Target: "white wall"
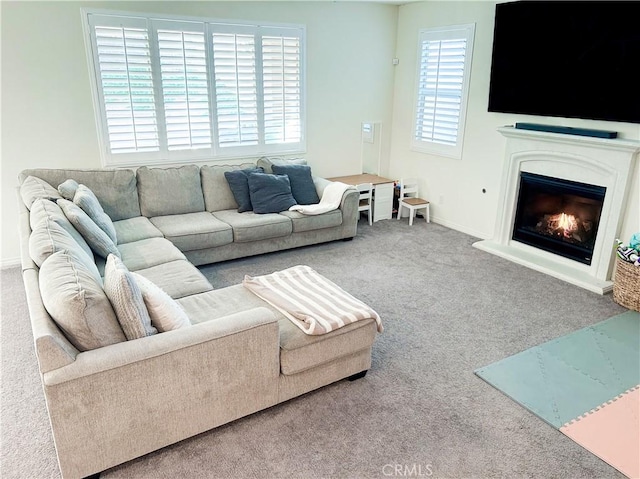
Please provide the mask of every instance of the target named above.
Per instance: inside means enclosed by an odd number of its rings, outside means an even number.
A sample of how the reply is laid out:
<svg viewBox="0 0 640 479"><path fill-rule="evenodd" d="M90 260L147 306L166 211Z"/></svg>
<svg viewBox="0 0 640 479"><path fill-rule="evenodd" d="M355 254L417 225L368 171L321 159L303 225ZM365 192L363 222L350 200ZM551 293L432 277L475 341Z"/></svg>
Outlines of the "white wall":
<svg viewBox="0 0 640 479"><path fill-rule="evenodd" d="M310 2L67 2L1 2L2 75L1 224L1 265L13 264L19 259L19 244L16 232L17 216L15 187L18 173L25 168L41 167L62 168L101 168L80 11L81 7L101 8L204 17L303 24L307 27L307 158L315 173L321 176L332 176L358 173L360 168L360 125L362 121L381 121L388 127L382 154L388 158L394 72L391 60L394 55L398 7L376 3Z"/></svg>
<svg viewBox="0 0 640 479"><path fill-rule="evenodd" d="M394 178L405 176L419 177L421 181L421 191L432 203L432 218L437 222L482 238L493 236L505 150L505 138L497 132L496 128L519 121L619 131L619 137L640 140L640 127L636 124L491 113L487 112L495 4L489 1L432 1L407 4L400 7L396 56L401 60L396 69L389 175ZM461 161L412 151L409 147L413 116L418 36L418 31L424 28L469 23L476 25L463 155ZM640 230L639 166L637 167L627 208L621 238L627 241L631 234Z"/></svg>

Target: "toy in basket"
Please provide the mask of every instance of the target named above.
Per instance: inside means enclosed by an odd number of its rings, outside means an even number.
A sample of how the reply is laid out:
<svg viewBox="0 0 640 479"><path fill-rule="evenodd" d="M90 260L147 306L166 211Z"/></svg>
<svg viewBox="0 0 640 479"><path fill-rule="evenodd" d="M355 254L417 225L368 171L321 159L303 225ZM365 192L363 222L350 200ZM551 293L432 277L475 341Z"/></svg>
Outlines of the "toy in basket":
<svg viewBox="0 0 640 479"><path fill-rule="evenodd" d="M613 291L613 298L615 302L629 309L640 311L640 233L637 233L632 236L628 245L626 245L619 240L616 240L617 245L616 252L616 261Z"/></svg>

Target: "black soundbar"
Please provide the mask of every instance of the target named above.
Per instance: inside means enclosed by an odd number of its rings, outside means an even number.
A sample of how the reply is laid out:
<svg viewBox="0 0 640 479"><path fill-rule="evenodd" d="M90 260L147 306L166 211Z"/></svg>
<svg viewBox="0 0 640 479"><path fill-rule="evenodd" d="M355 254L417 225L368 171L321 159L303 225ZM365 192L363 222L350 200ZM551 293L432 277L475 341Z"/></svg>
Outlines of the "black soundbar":
<svg viewBox="0 0 640 479"><path fill-rule="evenodd" d="M524 123L518 122L514 124L516 129L520 129L538 131L556 133L602 138L609 138L607 139L617 138L617 132L613 131L579 128L551 125L547 125L532 123Z"/></svg>

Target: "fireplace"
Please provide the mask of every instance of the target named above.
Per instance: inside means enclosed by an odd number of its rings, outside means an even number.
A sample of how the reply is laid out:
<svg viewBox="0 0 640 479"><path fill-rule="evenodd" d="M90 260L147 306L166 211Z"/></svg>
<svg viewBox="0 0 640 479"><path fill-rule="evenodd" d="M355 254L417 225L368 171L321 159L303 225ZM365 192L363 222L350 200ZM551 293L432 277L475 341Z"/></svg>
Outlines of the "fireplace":
<svg viewBox="0 0 640 479"><path fill-rule="evenodd" d="M604 187L555 178L531 173L521 172L519 190L512 239L531 246L589 265L591 264L606 188Z"/></svg>
<svg viewBox="0 0 640 479"><path fill-rule="evenodd" d="M611 292L615 240L619 235L635 162L640 151L640 142L618 138L607 139L502 127L497 130L506 138L505 160L494 233L492 238L476 242L472 246L600 294Z"/></svg>

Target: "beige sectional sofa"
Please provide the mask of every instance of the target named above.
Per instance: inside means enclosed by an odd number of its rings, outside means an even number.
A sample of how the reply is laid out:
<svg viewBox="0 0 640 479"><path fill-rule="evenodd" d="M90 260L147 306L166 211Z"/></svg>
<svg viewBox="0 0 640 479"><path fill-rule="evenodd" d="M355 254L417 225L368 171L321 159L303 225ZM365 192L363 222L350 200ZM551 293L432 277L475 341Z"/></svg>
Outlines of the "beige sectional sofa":
<svg viewBox="0 0 640 479"><path fill-rule="evenodd" d="M238 213L223 172L249 165L188 167L99 170L69 170L33 169L21 172L20 185L29 177L40 178L55 187L70 178L91 188L115 226L119 254L126 267L152 281L177 301L186 313L192 326L87 350L77 349L50 315L43 300L43 281L35 256L44 269L51 257L41 258L42 246L30 244L29 238L41 220L59 215L56 202L44 199L30 205L20 200L23 274L39 366L60 467L64 478L85 477L344 378L360 376L369 369L376 328L374 319L364 319L317 337L306 335L276 309L240 285L215 290L195 266L326 241L352 238L356 233L358 193L352 187L345 192L339 209L314 217L288 211L278 214ZM313 178L319 196L329 182L320 178ZM93 254L100 274L104 275L104 259ZM54 255L62 247L47 243L46 250Z"/></svg>

